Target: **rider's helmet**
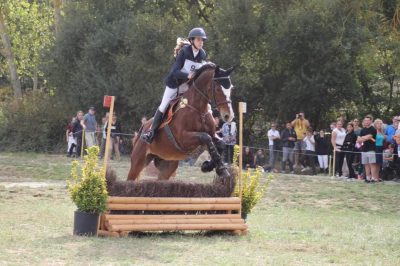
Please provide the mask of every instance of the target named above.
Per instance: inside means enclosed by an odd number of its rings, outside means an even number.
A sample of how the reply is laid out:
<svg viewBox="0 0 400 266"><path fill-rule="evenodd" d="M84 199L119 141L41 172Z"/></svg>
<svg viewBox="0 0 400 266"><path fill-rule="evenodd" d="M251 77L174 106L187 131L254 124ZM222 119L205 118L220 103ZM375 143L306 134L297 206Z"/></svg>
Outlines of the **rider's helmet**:
<svg viewBox="0 0 400 266"><path fill-rule="evenodd" d="M194 28L189 32L188 39L191 40L192 38L199 37L203 39L203 40L207 40L207 37L205 32L203 28L197 27L198 28Z"/></svg>

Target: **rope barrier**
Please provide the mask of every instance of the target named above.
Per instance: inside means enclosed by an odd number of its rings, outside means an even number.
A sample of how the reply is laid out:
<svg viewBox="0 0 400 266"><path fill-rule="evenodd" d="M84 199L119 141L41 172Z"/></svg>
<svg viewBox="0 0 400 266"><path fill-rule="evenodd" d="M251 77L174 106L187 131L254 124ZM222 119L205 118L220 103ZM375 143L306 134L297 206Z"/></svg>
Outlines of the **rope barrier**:
<svg viewBox="0 0 400 266"><path fill-rule="evenodd" d="M272 152L280 153L284 153L284 151L280 149L273 149L262 147L248 146L244 145L243 147L247 147L254 150L261 150L269 152L274 151ZM302 149L302 152L297 152L299 151L292 147L293 151L291 153L295 155L305 155L304 152L307 149ZM135 134L129 133L124 133L120 132L122 133L113 133L114 136L135 136ZM341 150L337 152L339 152L344 153L361 154L364 152L360 151L347 151ZM316 154L308 154L305 156L312 156L316 157L320 155ZM72 134L78 134L82 132L86 132L84 130L80 130ZM381 152L383 153L379 153L375 152L376 155L384 155L387 153ZM103 133L103 131L96 130L95 132L98 133ZM328 155L334 154L332 148L332 152L329 154L323 154L330 156Z"/></svg>

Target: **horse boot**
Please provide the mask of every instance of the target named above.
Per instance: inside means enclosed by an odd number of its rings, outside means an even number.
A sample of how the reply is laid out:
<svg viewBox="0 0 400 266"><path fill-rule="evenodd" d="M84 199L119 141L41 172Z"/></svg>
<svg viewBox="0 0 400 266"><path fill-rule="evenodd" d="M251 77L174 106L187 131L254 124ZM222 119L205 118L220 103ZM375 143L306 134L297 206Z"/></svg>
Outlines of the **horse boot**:
<svg viewBox="0 0 400 266"><path fill-rule="evenodd" d="M210 144L209 150L210 156L211 154L212 161L215 165L216 167L216 171L217 175L222 177L225 178L229 178L230 176L229 172L228 172L227 168L223 163L221 159L221 157L218 153L215 146L213 145L211 146Z"/></svg>
<svg viewBox="0 0 400 266"><path fill-rule="evenodd" d="M224 178L228 178L230 177L230 173L228 171L226 166L222 163L223 162L219 163L216 167L216 171L217 175L222 177Z"/></svg>
<svg viewBox="0 0 400 266"><path fill-rule="evenodd" d="M158 108L154 116L151 127L150 128L147 132L141 134L140 138L144 141L149 144L151 144L154 139L156 135L157 130L161 123L163 116L163 114Z"/></svg>

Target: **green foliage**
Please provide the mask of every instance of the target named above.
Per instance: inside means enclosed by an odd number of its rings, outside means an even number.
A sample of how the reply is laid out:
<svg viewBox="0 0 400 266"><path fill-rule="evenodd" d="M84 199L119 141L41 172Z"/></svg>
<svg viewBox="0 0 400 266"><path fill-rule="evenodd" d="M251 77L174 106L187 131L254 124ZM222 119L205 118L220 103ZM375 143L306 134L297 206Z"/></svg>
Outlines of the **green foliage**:
<svg viewBox="0 0 400 266"><path fill-rule="evenodd" d="M272 174L268 174L266 180L260 180L263 176L262 168L260 167L254 169L249 169L243 174L242 181L242 213L246 214L251 213L252 210L256 205L264 196L269 185L273 178ZM240 150L239 146L235 144L234 151L234 157L233 165L237 167L238 163L238 158ZM239 180L237 180L234 195L240 198L240 187Z"/></svg>
<svg viewBox="0 0 400 266"><path fill-rule="evenodd" d="M35 91L27 92L23 98L19 99L12 98L6 94L0 103L0 150L17 151L45 151L50 152L59 151L64 139L66 127L72 116L66 115L61 105L55 103L52 96L45 92L37 90Z"/></svg>
<svg viewBox="0 0 400 266"><path fill-rule="evenodd" d="M400 37L399 32L400 2L395 0L313 0L307 1L285 0L248 0L244 1L224 0L165 1L123 0L118 1L98 0L63 1L61 18L57 25L57 35L54 30L54 11L50 1L12 1L0 0L0 5L5 12L19 74L25 87L30 87L36 72L41 87L51 95L49 99L55 105L61 104L72 114L76 111L94 105L100 110L103 94L116 95L116 110L126 132L139 128L141 115L152 115L158 103L165 85L163 81L174 59L172 51L177 37L184 37L192 26L203 26L209 37L205 47L210 59L223 67L239 64L232 76L234 85L233 102L246 101L248 105L244 129L245 142L251 145L259 145L265 142L263 125L268 121L284 122L293 119L294 114L303 109L314 128L326 128L331 120L339 116L349 119L369 113L386 120L400 109L399 79ZM0 82L6 79L7 73L4 57L0 56ZM64 127L65 120L59 119L58 128Z"/></svg>
<svg viewBox="0 0 400 266"><path fill-rule="evenodd" d="M99 146L93 146L87 149L88 154L84 156L85 163L82 167L79 162L75 160L72 164L71 175L71 179L67 180L68 188L72 201L75 203L79 211L91 213L101 213L105 211L108 194L106 186L105 176L105 172L104 168L98 166L98 162ZM81 167L81 171L77 171L79 167Z"/></svg>
<svg viewBox="0 0 400 266"><path fill-rule="evenodd" d="M23 0L19 1L4 1L1 6L5 12L5 17L16 63L18 74L26 87L33 88L33 79L37 78L43 87L45 81L43 75L43 71L40 70L41 57L44 52L48 50L54 41L53 26L53 11L50 5L49 1L32 1ZM6 68L5 64L1 65Z"/></svg>

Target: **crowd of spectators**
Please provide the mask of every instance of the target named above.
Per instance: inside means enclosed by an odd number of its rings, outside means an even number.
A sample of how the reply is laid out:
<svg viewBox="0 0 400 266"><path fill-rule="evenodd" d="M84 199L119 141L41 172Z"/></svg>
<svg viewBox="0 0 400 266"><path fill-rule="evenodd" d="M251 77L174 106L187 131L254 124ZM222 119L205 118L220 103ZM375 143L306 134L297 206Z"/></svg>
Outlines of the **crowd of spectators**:
<svg viewBox="0 0 400 266"><path fill-rule="evenodd" d="M360 120L354 119L346 124L343 118L331 123L329 130L321 129L315 132L303 111L295 115L294 121L289 121L280 129L277 123L271 123L267 135L268 139L267 148L243 147L243 168L261 167L266 171L286 173L299 173L315 175L320 174L328 174L329 166L338 178L346 174L349 179L363 179L369 182L380 182L383 169L397 160L398 149L400 142L399 117L393 117L391 124L387 125L380 119L374 119L369 115L365 116L360 127ZM97 124L94 107L90 107L86 115L80 110L67 126L66 137L68 144L67 157L80 157L83 150L82 143L86 147L100 144L100 157L104 157L106 134L108 128L109 112L104 115L101 125ZM231 164L233 160L234 147L237 143L237 127L235 121L223 123L216 114L214 118L216 129L216 136L223 140L225 146L223 154L224 164ZM120 160L120 149L122 129L115 113L112 117L111 133L110 157ZM142 125L148 120L145 116L141 120ZM136 131L133 135L137 135Z"/></svg>
<svg viewBox="0 0 400 266"><path fill-rule="evenodd" d="M342 117L330 124L330 130L323 130L315 131L306 118L304 112L299 112L293 121L286 123L282 130L277 129L277 123L271 123L267 133L268 139L268 148L264 149L243 147L243 166L253 168L261 165L265 171L280 172L287 173L287 165L290 173L300 172L304 174L308 173L312 175L321 174L328 174L329 165L336 177L342 177L346 171L346 177L350 179L362 179L368 182L372 183L381 181L383 169L391 163L397 162L398 146L400 142L400 130L398 130L400 117L394 116L391 124L387 125L380 119L375 119L370 115L365 116L362 121L362 127L360 127L360 120L354 119L346 123ZM268 163L266 163L265 157L268 157ZM279 157L280 162L276 161Z"/></svg>
<svg viewBox="0 0 400 266"><path fill-rule="evenodd" d="M68 144L67 157L81 157L84 152L83 146L87 148L100 144L100 157L103 158L105 151L105 146L106 134L108 127L109 114L108 111L102 119L102 124L98 125L96 120L95 113L96 111L94 107L90 107L87 113L84 115L83 111L78 111L76 115L67 126L66 135ZM121 125L117 118L115 112L112 117L111 130L111 137L109 153L110 153L109 158L114 159L112 152L114 152L117 160L120 160L120 151L119 146L122 141L120 136L122 132L121 129Z"/></svg>

